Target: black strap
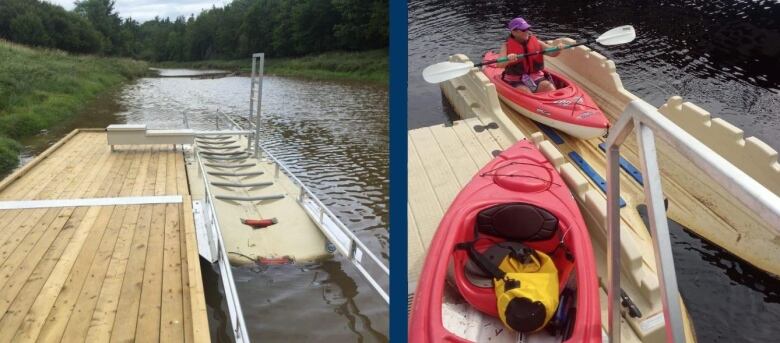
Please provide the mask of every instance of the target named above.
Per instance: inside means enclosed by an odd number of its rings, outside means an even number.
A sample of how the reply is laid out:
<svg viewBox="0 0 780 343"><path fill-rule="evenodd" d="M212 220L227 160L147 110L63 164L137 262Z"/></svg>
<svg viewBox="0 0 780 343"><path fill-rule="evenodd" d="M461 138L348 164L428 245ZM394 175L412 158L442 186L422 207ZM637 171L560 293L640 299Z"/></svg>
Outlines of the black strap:
<svg viewBox="0 0 780 343"><path fill-rule="evenodd" d="M504 279L506 273L500 269L498 265L491 263L489 259L475 249L474 245L479 239L479 232L478 227L475 223L474 232L474 240L456 244L455 249L466 250L471 260L484 272L492 276L496 279ZM521 245L520 251L515 250L513 247L505 247L511 250L510 256L525 264L530 263L530 257L533 253L541 264L542 260L535 250L528 247L524 244L519 242L512 242Z"/></svg>
<svg viewBox="0 0 780 343"><path fill-rule="evenodd" d="M461 249L466 250L469 256L474 263L484 272L492 276L496 279L503 279L506 273L492 263L482 254L477 251L474 246L476 239L474 241L459 243L456 246L457 249Z"/></svg>

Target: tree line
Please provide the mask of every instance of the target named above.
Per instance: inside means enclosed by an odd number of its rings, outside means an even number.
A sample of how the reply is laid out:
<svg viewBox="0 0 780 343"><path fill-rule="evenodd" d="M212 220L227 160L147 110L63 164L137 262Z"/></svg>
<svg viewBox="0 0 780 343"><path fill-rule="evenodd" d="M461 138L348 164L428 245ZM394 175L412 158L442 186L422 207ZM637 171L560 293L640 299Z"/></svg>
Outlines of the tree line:
<svg viewBox="0 0 780 343"><path fill-rule="evenodd" d="M41 47L54 48L70 52L129 57L153 61L189 61L213 59L239 59L255 52L264 52L270 57L289 57L336 50L357 51L386 48L388 44L388 0L236 0L222 8L213 7L190 17L159 18L141 23L131 18L121 18L116 11L114 0L76 0L74 11L66 11L62 7L37 0L0 0L0 37L14 42Z"/></svg>

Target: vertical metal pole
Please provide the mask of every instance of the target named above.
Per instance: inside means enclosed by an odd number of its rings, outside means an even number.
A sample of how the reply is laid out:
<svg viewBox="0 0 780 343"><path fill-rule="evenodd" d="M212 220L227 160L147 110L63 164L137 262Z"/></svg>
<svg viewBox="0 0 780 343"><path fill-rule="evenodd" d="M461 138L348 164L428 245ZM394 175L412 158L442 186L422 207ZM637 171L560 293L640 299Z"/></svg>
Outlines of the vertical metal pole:
<svg viewBox="0 0 780 343"><path fill-rule="evenodd" d="M260 150L259 146L260 130L261 106L262 94L263 72L264 64L264 53L260 53L254 55L259 58L258 65L258 76L257 99L256 119L254 147L255 151L255 158L260 159Z"/></svg>
<svg viewBox="0 0 780 343"><path fill-rule="evenodd" d="M620 270L621 266L620 259L621 254L620 237L620 212L619 201L620 197L619 170L619 144L608 146L607 161L607 224L608 238L607 249L608 295L608 324L609 342L614 343L620 343L620 322L621 318L620 305Z"/></svg>
<svg viewBox="0 0 780 343"><path fill-rule="evenodd" d="M681 310L670 237L663 199L660 171L658 167L654 135L650 128L639 121L636 122L638 143L640 147L640 156L642 163L642 171L644 178L645 201L647 205L653 242L657 272L661 279L660 286L663 304L663 313L665 318L666 342L685 342Z"/></svg>
<svg viewBox="0 0 780 343"><path fill-rule="evenodd" d="M254 88L255 84L256 64L256 60L253 54L252 61L252 72L250 78L250 104L249 119L249 123L251 123L253 118L254 104ZM251 134L247 136L248 141L247 146L247 151L252 145L252 139Z"/></svg>
<svg viewBox="0 0 780 343"><path fill-rule="evenodd" d="M256 60L253 55L252 62L252 70L250 78L250 102L249 121L251 122L253 117L254 103L254 88L255 82L256 64Z"/></svg>
<svg viewBox="0 0 780 343"><path fill-rule="evenodd" d="M607 231L608 235L607 246L607 264L608 280L607 284L608 298L608 333L610 342L620 342L620 324L621 318L620 299L620 274L621 266L620 259L621 255L620 234L620 209L619 205L620 191L619 147L631 132L634 122L630 111L626 110L611 128L606 141L607 161Z"/></svg>

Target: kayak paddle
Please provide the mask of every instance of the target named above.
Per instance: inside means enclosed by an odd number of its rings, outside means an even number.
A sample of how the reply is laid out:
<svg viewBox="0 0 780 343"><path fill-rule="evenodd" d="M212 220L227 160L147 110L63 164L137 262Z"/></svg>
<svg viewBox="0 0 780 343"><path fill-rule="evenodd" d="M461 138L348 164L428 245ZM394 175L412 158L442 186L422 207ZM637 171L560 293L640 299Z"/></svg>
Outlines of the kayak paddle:
<svg viewBox="0 0 780 343"><path fill-rule="evenodd" d="M442 62L426 67L423 71L423 77L426 82L433 83L438 83L452 79L466 74L474 67L480 67L486 65L505 62L509 61L507 56L498 59L486 61L482 63L473 64L473 62ZM610 30L602 34L598 37L594 39L590 39L583 42L567 45L560 49L556 47L545 49L541 51L525 54L518 54L518 58L553 52L595 42L606 46L622 44L630 42L634 40L636 36L633 26L625 25Z"/></svg>

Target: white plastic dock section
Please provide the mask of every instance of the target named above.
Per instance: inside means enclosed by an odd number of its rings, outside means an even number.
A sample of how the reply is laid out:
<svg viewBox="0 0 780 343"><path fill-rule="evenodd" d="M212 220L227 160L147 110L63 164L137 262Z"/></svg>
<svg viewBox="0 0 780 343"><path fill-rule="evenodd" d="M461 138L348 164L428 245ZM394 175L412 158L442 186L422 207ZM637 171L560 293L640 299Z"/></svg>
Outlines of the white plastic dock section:
<svg viewBox="0 0 780 343"><path fill-rule="evenodd" d="M659 163L664 174L663 189L670 202L668 216L701 236L736 255L757 267L775 275L780 275L780 254L775 253L780 249L779 223L762 222L753 210L745 207L730 195L723 187L696 168L672 146L658 142ZM720 118L714 118L705 110L677 96L672 96L658 110L669 119L774 193L780 196L780 166L777 152L763 142L754 137L744 137L742 130ZM587 90L613 123L631 101L638 98L625 90L613 62L583 46L568 50L555 58L546 58L548 67L561 71ZM635 135L631 134L621 152L622 156L635 165L639 164ZM586 142L592 146L602 141L598 139ZM566 43L575 41L567 39L561 41Z"/></svg>
<svg viewBox="0 0 780 343"><path fill-rule="evenodd" d="M304 262L318 260L331 255L326 249L327 240L296 200L299 190L285 174L276 172L274 162L245 156L241 159L231 160L212 159L221 157L220 155L202 155L209 174L207 178L212 184L212 191L216 197L227 197L223 200L217 199L214 203L227 250L232 264L243 265L266 259L287 259L291 262ZM194 199L202 200L205 195L201 172L192 151L187 151L184 156L188 161L188 177ZM263 229L255 229L241 223L241 219L267 219L276 218L278 223ZM231 136L226 146L236 146L236 148L216 151L229 153L245 150L247 138ZM268 200L243 201L230 200L230 197L268 197ZM220 183L230 184L259 185L250 187L221 186ZM198 143L202 151L210 151L203 147L203 143ZM246 167L236 167L245 163Z"/></svg>

